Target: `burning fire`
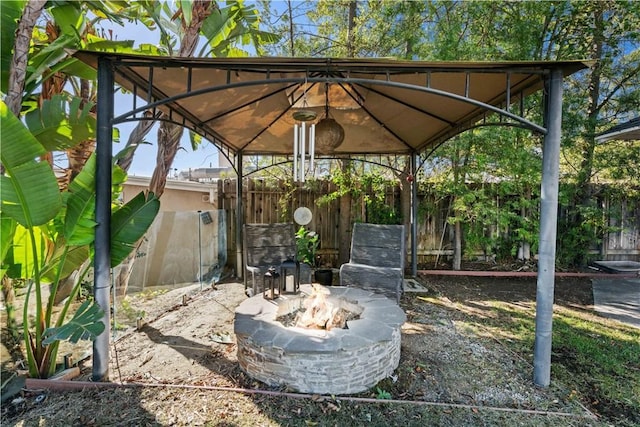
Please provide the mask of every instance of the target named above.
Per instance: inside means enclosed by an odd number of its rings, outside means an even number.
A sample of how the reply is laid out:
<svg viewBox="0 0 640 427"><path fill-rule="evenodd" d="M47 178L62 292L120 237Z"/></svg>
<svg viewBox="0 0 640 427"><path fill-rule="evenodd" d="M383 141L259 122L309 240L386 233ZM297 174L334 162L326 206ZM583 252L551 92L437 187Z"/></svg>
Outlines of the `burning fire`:
<svg viewBox="0 0 640 427"><path fill-rule="evenodd" d="M323 329L330 330L333 328L345 328L347 320L353 319L354 314L340 306L331 302L328 297L330 293L329 289L319 284L313 284L311 294L303 301L303 309L296 314L295 326L305 328Z"/></svg>

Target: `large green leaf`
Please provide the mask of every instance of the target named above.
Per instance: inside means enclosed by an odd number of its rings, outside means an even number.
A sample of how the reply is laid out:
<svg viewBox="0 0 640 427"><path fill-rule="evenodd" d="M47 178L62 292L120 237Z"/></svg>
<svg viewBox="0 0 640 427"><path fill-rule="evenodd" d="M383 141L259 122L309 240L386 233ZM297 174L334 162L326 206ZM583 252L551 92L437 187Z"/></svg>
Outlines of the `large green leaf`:
<svg viewBox="0 0 640 427"><path fill-rule="evenodd" d="M89 104L81 108L81 98L74 97L68 103L65 95L60 94L44 101L41 107L26 114L25 121L29 129L45 148L50 151L64 149L72 147L95 136L96 120L89 112L93 105Z"/></svg>
<svg viewBox="0 0 640 427"><path fill-rule="evenodd" d="M228 1L225 7L207 17L203 23L201 31L208 41L207 45L203 46L199 56L233 57L240 56L249 56L249 52L239 49L238 45L252 45L259 52L263 44L277 42L280 37L276 34L259 30L259 14L254 6L245 6L243 1Z"/></svg>
<svg viewBox="0 0 640 427"><path fill-rule="evenodd" d="M80 41L76 33L67 33L62 35L52 42L37 46L43 46L38 50L34 50L29 59L29 67L25 82L25 91L29 94L36 84L43 79L43 75L50 75L49 69L69 55L65 49L73 49L78 47Z"/></svg>
<svg viewBox="0 0 640 427"><path fill-rule="evenodd" d="M119 200L124 188L124 184L126 183L128 176L126 172L119 166L113 163L112 168L112 200L114 203L121 204L117 201ZM114 160L115 163L115 157Z"/></svg>
<svg viewBox="0 0 640 427"><path fill-rule="evenodd" d="M192 2L189 0L178 0L177 2L180 10L182 11L182 16L186 27L190 26L192 18Z"/></svg>
<svg viewBox="0 0 640 427"><path fill-rule="evenodd" d="M64 31L54 42L36 45L30 59L28 72L26 80L23 98L26 98L38 89L44 80L48 79L57 72L90 80L96 80L96 70L69 56L68 49L80 49L103 51L134 52L133 41L129 40L120 41L114 40L108 40L91 34L87 34L85 30L87 24L86 13L82 11L80 6L82 2L69 2L50 8L51 13L55 16L56 24ZM116 10L123 10L119 2L95 2L95 5L110 3L107 7ZM118 16L114 13L109 13L109 16ZM98 12L105 18L106 14ZM77 36L83 34L82 38Z"/></svg>
<svg viewBox="0 0 640 427"><path fill-rule="evenodd" d="M47 163L35 161L37 157L47 152L26 128L8 109L5 103L0 102L0 116L2 121L1 132L2 149L0 153L0 158L9 176L0 176L1 210L25 227L29 228L46 223L54 217L61 207L61 198L54 173Z"/></svg>
<svg viewBox="0 0 640 427"><path fill-rule="evenodd" d="M152 193L145 194L141 191L137 196L113 213L111 221L111 268L119 265L132 251L136 242L143 237L146 232L153 222L159 210L160 202L158 198Z"/></svg>
<svg viewBox="0 0 640 427"><path fill-rule="evenodd" d="M134 47L134 40L109 40L89 34L86 36L87 42L84 48L85 50L100 51L116 51L120 53L134 53L138 51Z"/></svg>
<svg viewBox="0 0 640 427"><path fill-rule="evenodd" d="M105 326L102 320L104 313L99 305L86 300L78 309L72 318L69 322L59 327L47 328L44 333L43 345L48 345L56 341L62 341L67 340L74 344L81 340L93 340L105 330Z"/></svg>
<svg viewBox="0 0 640 427"><path fill-rule="evenodd" d="M0 212L0 260L1 264L0 271L0 279L2 279L10 266L6 264L6 257L13 245L13 240L17 226L17 223L14 219L7 216Z"/></svg>
<svg viewBox="0 0 640 427"><path fill-rule="evenodd" d="M60 30L64 33L76 34L84 32L82 28L85 21L83 13L80 7L78 7L80 3L67 2L66 4L59 4L56 6L49 9L55 23Z"/></svg>
<svg viewBox="0 0 640 427"><path fill-rule="evenodd" d="M1 81L0 87L3 94L8 92L9 69L12 60L15 35L18 21L21 17L23 8L27 0L11 1L13 0L5 1L2 1L2 9L0 25L0 53Z"/></svg>
<svg viewBox="0 0 640 427"><path fill-rule="evenodd" d="M56 72L60 71L69 76L72 76L87 80L93 81L97 80L97 71L93 68L81 61L73 57L70 57L63 60L51 67L51 72ZM38 87L34 85L33 89Z"/></svg>
<svg viewBox="0 0 640 427"><path fill-rule="evenodd" d="M57 241L57 245L49 259L46 262L41 271L42 278L52 283L57 277L64 278L69 276L83 264L90 257L90 249L88 245L82 246L65 247L64 239ZM64 262L61 261L64 255Z"/></svg>
<svg viewBox="0 0 640 427"><path fill-rule="evenodd" d="M112 1L106 0L87 0L81 3L86 4L92 13L98 17L104 19L123 25L124 21L124 18L131 19L137 18L137 15L131 10L134 9L131 1L117 0Z"/></svg>
<svg viewBox="0 0 640 427"><path fill-rule="evenodd" d="M13 244L13 239L17 226L17 222L13 219L7 216L0 212L0 261L3 261L9 250Z"/></svg>
<svg viewBox="0 0 640 427"><path fill-rule="evenodd" d="M14 233L10 248L5 260L7 262L8 274L12 278L32 278L36 267L36 262L40 266L40 261L46 257L48 241L46 235L43 231L41 226L28 229L18 224ZM37 257L38 258L34 259L34 251ZM31 237L32 232L34 237L33 241Z"/></svg>
<svg viewBox="0 0 640 427"><path fill-rule="evenodd" d="M67 244L74 246L78 246L91 244L94 240L94 231L96 224L94 220L95 204L95 177L96 163L95 154L92 154L86 163L82 170L70 184L68 189L69 193L67 200L67 208L65 217L64 234Z"/></svg>
<svg viewBox="0 0 640 427"><path fill-rule="evenodd" d="M213 11L202 23L201 31L207 40L210 47L215 48L225 41L233 29L238 23L235 18L237 17L237 5L235 4L218 10Z"/></svg>

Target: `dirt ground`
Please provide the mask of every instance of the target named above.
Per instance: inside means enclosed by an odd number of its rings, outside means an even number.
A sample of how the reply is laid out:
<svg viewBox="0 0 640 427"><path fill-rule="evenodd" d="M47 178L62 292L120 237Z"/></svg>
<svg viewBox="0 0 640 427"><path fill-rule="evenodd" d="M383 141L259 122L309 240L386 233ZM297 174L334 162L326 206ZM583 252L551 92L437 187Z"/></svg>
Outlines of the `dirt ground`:
<svg viewBox="0 0 640 427"><path fill-rule="evenodd" d="M432 295L452 304L492 298L524 304L535 302L536 278L507 278L423 276L419 279L428 290L423 293L406 293L400 304L408 315L403 330L400 365L394 376L383 381L373 390L353 396L300 396L283 387L271 388L247 376L238 367L233 329L234 308L246 297L241 283L227 282L204 288L194 285L162 293L129 296L117 309L116 316L121 327L112 341L109 378L113 382L142 384L146 386L91 389L68 391L25 390L11 402L2 405L2 425L29 426L41 425L108 426L161 426L214 425L226 426L329 425L601 425L559 383L543 390L533 386L531 361L511 353L498 342L465 329L447 307L427 302ZM556 279L555 303L589 310L593 304L590 279ZM75 380L88 381L91 376L91 357L79 362L82 374Z"/></svg>

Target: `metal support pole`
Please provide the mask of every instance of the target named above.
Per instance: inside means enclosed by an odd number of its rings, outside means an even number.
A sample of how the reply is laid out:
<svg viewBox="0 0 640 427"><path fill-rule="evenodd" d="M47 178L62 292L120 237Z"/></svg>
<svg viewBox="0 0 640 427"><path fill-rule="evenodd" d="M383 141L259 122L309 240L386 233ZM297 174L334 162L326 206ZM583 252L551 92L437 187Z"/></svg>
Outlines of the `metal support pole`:
<svg viewBox="0 0 640 427"><path fill-rule="evenodd" d="M111 204L112 150L112 122L114 111L114 96L113 92L114 78L114 73L111 62L105 58L99 57L98 63L97 124L96 169L96 181L95 186L96 194L95 217L97 224L95 230L94 283L94 299L104 312L102 320L105 325L105 329L96 339L93 344L93 361L92 380L97 381L108 381L109 377L110 314L110 247L111 243L110 234Z"/></svg>
<svg viewBox="0 0 640 427"><path fill-rule="evenodd" d="M236 156L237 179L236 194L237 199L236 202L236 254L237 276L243 279L243 282L246 290L247 280L244 273L244 261L243 254L244 250L243 245L243 232L242 228L244 223L243 206L242 200L243 196L243 155L241 151L237 151Z"/></svg>
<svg viewBox="0 0 640 427"><path fill-rule="evenodd" d="M202 285L202 258L201 235L201 223L202 221L201 210L197 210L198 216L197 215L198 220L198 249L199 259L198 278L200 286L200 290L202 290L203 286Z"/></svg>
<svg viewBox="0 0 640 427"><path fill-rule="evenodd" d="M550 383L551 355L552 341L552 326L554 291L557 221L559 174L559 160L561 137L563 75L561 70L553 69L546 83L547 99L545 106L545 114L547 125L547 131L543 144L543 161L541 191L539 252L537 283L534 358L534 384L543 387L548 387Z"/></svg>
<svg viewBox="0 0 640 427"><path fill-rule="evenodd" d="M413 277L417 276L417 215L418 211L417 194L417 179L416 175L417 169L417 156L415 152L410 155L410 171L412 179L410 185L411 183L411 259L411 273Z"/></svg>

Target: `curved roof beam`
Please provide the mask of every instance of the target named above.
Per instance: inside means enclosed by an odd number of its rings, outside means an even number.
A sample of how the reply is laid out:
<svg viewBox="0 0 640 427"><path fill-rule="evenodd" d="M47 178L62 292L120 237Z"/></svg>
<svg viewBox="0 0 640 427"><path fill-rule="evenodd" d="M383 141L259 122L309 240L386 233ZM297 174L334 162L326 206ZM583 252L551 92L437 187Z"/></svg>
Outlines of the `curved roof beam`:
<svg viewBox="0 0 640 427"><path fill-rule="evenodd" d="M367 85L376 86L384 86L421 92L455 100L467 104L507 117L521 124L526 128L542 134L547 133L545 128L507 110L461 95L432 88L384 80L342 77L309 77L305 78L285 78L247 81L203 88L160 99L129 111L114 118L113 123L123 122L127 117L136 115L150 109L154 109L164 106L169 106L169 109L184 117L190 124L182 124L194 131L202 130L206 133L201 136L212 137L228 146L228 141L221 135L210 131L206 131L200 125L201 121L183 111L177 111L176 103L181 100L216 92L254 86L282 84L299 84L303 82L316 83L356 84L364 88L369 89ZM242 148L249 146L268 126L249 138ZM384 126L384 122L367 112L375 121ZM415 150L420 151L429 141L422 142ZM289 110L287 109L279 114L277 119L272 121L272 125ZM408 142L395 135L400 141L409 146ZM422 112L422 110L403 103L404 105ZM232 109L220 115L222 116L238 109ZM248 107L257 101L244 104ZM280 89L272 93L280 93ZM393 98L386 97L393 101Z"/></svg>

